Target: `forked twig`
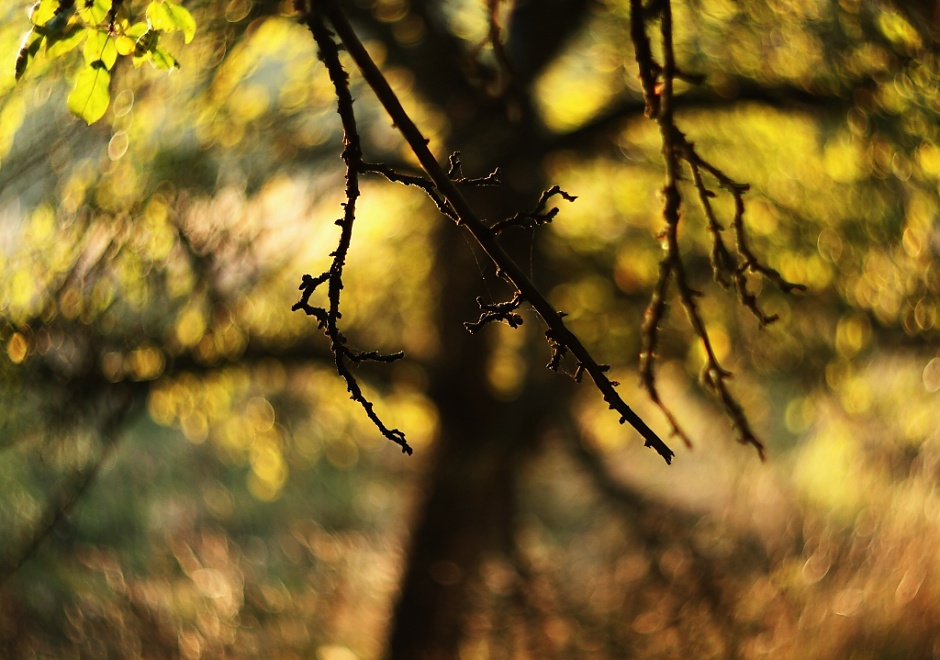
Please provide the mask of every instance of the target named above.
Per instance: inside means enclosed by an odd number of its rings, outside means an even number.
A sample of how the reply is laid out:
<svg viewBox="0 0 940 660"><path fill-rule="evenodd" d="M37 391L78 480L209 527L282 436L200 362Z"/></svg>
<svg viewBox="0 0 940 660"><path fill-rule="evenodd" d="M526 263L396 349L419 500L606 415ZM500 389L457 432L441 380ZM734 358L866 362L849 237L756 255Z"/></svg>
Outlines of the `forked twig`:
<svg viewBox="0 0 940 660"><path fill-rule="evenodd" d="M350 367L350 362L355 363L366 361L390 362L403 358L403 353L384 354L357 351L350 348L338 325L341 316L340 308L344 266L352 238L357 200L359 196L359 173L365 170L347 74L340 63L338 47L324 24L318 3L307 14L307 24L318 46L320 57L328 72L336 93L338 109L344 132L344 143L342 157L346 165L344 215L335 222L341 229L338 246L331 255L333 259L329 270L316 277L304 275L299 288L302 292L300 301L292 307L292 311L301 310L317 319L318 325L330 339L336 370L345 381L352 399L360 404L371 421L387 439L399 445L404 453L411 454L413 450L400 430L387 427L375 411L373 403L367 399ZM329 309L310 305L311 295L321 284L327 284Z"/></svg>

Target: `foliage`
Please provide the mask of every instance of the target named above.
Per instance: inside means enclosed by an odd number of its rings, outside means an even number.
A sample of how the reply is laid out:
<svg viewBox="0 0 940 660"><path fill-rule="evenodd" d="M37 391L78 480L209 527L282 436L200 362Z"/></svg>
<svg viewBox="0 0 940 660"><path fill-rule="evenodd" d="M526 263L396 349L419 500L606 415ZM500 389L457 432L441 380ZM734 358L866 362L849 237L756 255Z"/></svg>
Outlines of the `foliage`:
<svg viewBox="0 0 940 660"><path fill-rule="evenodd" d="M131 22L124 0L80 0L78 7L75 0L40 0L30 9L29 20L32 26L24 37L15 61L15 77L17 81L24 75L31 62L41 53L49 60L57 59L82 46L84 65L76 73L72 90L68 98L68 109L76 116L91 124L102 118L110 102L111 71L120 57L131 57L135 66L148 62L157 69L170 70L179 66L176 60L160 43L162 35L182 30L186 44L193 40L196 30L196 23L189 11L181 5L170 0L155 0L147 5L143 15L145 19Z"/></svg>

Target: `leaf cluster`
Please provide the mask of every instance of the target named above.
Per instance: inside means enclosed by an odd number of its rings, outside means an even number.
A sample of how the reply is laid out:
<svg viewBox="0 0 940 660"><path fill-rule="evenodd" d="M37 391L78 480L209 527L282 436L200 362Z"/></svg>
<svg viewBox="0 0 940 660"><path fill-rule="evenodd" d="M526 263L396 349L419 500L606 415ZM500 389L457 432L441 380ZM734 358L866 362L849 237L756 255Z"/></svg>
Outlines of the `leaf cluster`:
<svg viewBox="0 0 940 660"><path fill-rule="evenodd" d="M147 5L142 14L132 14L124 0L40 0L31 9L29 15L30 28L24 37L15 62L15 78L19 82L35 58L43 54L48 61L58 59L81 47L83 62L76 71L73 86L67 101L70 112L90 125L102 118L110 105L112 72L119 58L130 57L136 68L148 62L156 69L171 70L179 67L177 60L161 43L162 35L180 30L186 43L192 42L196 31L196 23L191 13L182 5L171 0L154 0Z"/></svg>

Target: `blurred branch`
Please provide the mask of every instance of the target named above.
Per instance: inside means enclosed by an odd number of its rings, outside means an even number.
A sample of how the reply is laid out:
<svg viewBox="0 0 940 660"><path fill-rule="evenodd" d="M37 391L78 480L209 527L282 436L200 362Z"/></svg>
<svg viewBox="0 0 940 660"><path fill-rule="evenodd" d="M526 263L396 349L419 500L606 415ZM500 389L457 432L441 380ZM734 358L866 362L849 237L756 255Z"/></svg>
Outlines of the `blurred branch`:
<svg viewBox="0 0 940 660"><path fill-rule="evenodd" d="M485 0L485 7L488 25L486 38L472 50L471 54L473 71L483 82L483 88L489 96L496 98L504 97L513 84L514 70L507 53L503 30L499 18L501 4L508 4L508 0ZM488 48L492 51L493 64L485 63L480 55Z"/></svg>
<svg viewBox="0 0 940 660"><path fill-rule="evenodd" d="M514 77L513 82L518 91L525 90L537 79L541 72L557 58L559 53L567 44L567 39L580 28L589 16L592 0L554 0L550 3L543 0L517 0L508 20L505 51Z"/></svg>
<svg viewBox="0 0 940 660"><path fill-rule="evenodd" d="M737 431L739 443L753 445L763 460L764 446L752 431L747 415L726 384L733 374L721 366L697 302L702 294L689 285L678 237L682 196L679 186L683 160L692 170L694 184L704 211L712 238L712 268L716 281L728 288L733 280L741 304L757 317L762 326L772 323L777 317L766 315L758 306L756 298L748 289L745 273L749 271L768 279L785 293L805 290L805 286L788 282L775 270L762 264L750 249L743 220L744 210L743 196L750 186L733 180L698 154L693 144L676 126L674 81L682 76L675 61L671 5L670 0L657 4L654 11L643 6L640 0L631 0L631 32L646 104L646 115L656 121L660 129L666 180L662 193L664 200L663 214L666 226L661 235L664 255L660 263L658 279L644 318L640 371L641 383L670 422L674 433L690 445L690 440L660 396L657 388L655 370L660 329L667 313L667 298L671 282L675 283L681 303L706 356L700 380L715 394ZM716 195L706 186L703 171L716 180L734 199L735 213L732 221L740 263L729 251L722 238L723 228L715 216L710 199ZM654 59L645 25L659 16L662 64Z"/></svg>
<svg viewBox="0 0 940 660"><path fill-rule="evenodd" d="M441 3L437 0L411 0L403 5L407 10L407 20L414 20L422 27L422 39L404 46L396 35L396 23L375 20L375 3L344 3L344 10L364 31L368 30L368 38L381 42L384 47L388 66L401 66L414 73L413 82L418 93L427 99L442 98L457 101L475 97L479 92L468 79L464 43L448 29L448 25L441 14Z"/></svg>
<svg viewBox="0 0 940 660"><path fill-rule="evenodd" d="M674 456L673 452L622 399L616 389L616 384L607 377L605 365L598 363L574 334L565 325L559 312L553 307L499 243L494 232L478 217L447 172L436 160L427 146L428 142L406 112L384 76L371 58L338 5L330 0L315 3L315 9L305 11L309 22L314 23L318 12L323 11L367 82L384 107L442 197L457 215L457 226L466 228L496 265L502 275L538 313L549 327L547 334L552 342L571 352L578 359L579 369L589 373L609 406L621 415L621 423L628 422L644 437L646 446L653 448L669 463Z"/></svg>
<svg viewBox="0 0 940 660"><path fill-rule="evenodd" d="M133 404L133 397L128 395L122 403L108 414L102 425L100 436L103 447L85 466L60 479L54 490L46 499L42 512L32 527L25 532L19 542L12 545L12 550L4 557L0 566L0 587L27 561L37 552L41 544L57 527L88 490L99 473L103 464L112 454L119 444L118 432Z"/></svg>
<svg viewBox="0 0 940 660"><path fill-rule="evenodd" d="M740 592L734 592L735 582L749 588L755 574L766 574L770 566L769 553L760 539L746 532L736 532L723 525L723 534L731 533L734 550L719 560L700 551L693 532L708 517L648 497L642 490L612 475L603 456L588 446L569 420L565 424L568 429L566 446L577 463L587 474L596 488L639 538L639 547L648 558L652 575L659 582L673 589L683 588L688 591L683 603L696 596L705 601L716 622L723 630L723 637L735 652L726 652L725 657L738 657L737 641L741 636L741 624L735 616L734 607L740 599ZM680 545L692 564L684 573L690 580L682 586L675 576L663 573L660 561L664 552L674 545Z"/></svg>
<svg viewBox="0 0 940 660"><path fill-rule="evenodd" d="M696 88L673 95L674 111L716 110L733 108L741 104L753 103L777 109L840 117L854 105L852 95L853 89L870 87L875 81L868 79L855 80L842 92L812 91L800 86L774 83L765 85L752 80L734 78L727 82L728 91L720 91L713 88ZM573 149L582 149L591 143L592 138L605 135L620 128L626 120L637 118L644 114L647 106L645 99L625 95L580 127L555 137L548 142L548 150Z"/></svg>

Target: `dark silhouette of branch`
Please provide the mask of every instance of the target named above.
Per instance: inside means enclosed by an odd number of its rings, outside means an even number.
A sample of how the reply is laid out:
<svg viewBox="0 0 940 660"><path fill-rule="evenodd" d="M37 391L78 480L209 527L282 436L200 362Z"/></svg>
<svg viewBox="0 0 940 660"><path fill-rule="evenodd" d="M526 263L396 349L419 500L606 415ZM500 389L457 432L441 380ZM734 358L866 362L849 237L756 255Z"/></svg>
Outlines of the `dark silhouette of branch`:
<svg viewBox="0 0 940 660"><path fill-rule="evenodd" d="M784 293L807 290L805 285L788 282L774 269L760 263L749 247L746 228L743 219L745 208L743 196L750 186L732 181L722 172L701 159L690 142L683 143L684 157L691 169L695 186L712 235L713 247L710 255L714 279L725 288L730 288L733 283L741 303L756 316L763 327L777 320L777 315L768 315L759 307L756 296L748 290L745 273L749 271L758 273L770 280ZM703 168L716 178L720 186L732 194L735 204L735 213L732 224L736 241L736 249L744 262L739 264L737 259L726 247L721 234L725 229L717 220L710 200L716 195L707 187L702 175Z"/></svg>
<svg viewBox="0 0 940 660"><path fill-rule="evenodd" d="M655 368L659 330L667 311L667 298L670 281L676 279L687 312L691 307L690 319L700 318L694 306L694 294L686 283L683 264L678 244L679 208L682 200L677 186L680 176L678 159L675 147L675 133L672 100L675 65L671 38L670 7L668 1L662 5L664 67L654 62L649 39L646 30L646 14L640 0L631 0L631 36L633 41L646 103L646 115L659 123L662 139L667 181L662 193L665 200L663 214L667 225L662 235L666 253L660 264L658 281L644 317L643 332L644 344L640 359L641 382L654 402L662 411L671 425L674 433L691 447L691 441L659 394L655 379ZM662 77L661 90L658 80L661 73ZM703 341L710 347L706 334Z"/></svg>
<svg viewBox="0 0 940 660"><path fill-rule="evenodd" d="M465 177L463 171L461 159L459 151L449 155L449 168L447 174L453 180L456 185L463 187L478 187L497 186L502 184L499 167L489 174L483 177Z"/></svg>
<svg viewBox="0 0 940 660"><path fill-rule="evenodd" d="M364 172L379 174L390 181L422 189L435 204L441 213L456 221L457 217L453 209L439 193L431 180L424 176L403 173L401 170L383 163L371 163L363 162L360 169ZM448 175L453 181L455 185L462 187L482 187L497 186L501 184L500 178L501 174L498 168L484 177L468 178L463 175L459 151L450 156Z"/></svg>
<svg viewBox="0 0 940 660"><path fill-rule="evenodd" d="M557 195L570 202L575 201L578 197L568 194L557 185L543 192L535 209L529 212L521 212L492 226L492 230L499 233L509 228L514 227L529 229L533 229L551 222L559 212L557 206L547 210L548 202L552 197Z"/></svg>
<svg viewBox="0 0 940 660"><path fill-rule="evenodd" d="M513 298L507 302L491 304L486 303L479 297L475 300L482 311L481 315L477 321L464 323L465 328L471 333L475 333L481 329L487 324L493 322L506 322L511 328L516 328L523 324L523 318L515 312L523 302L521 295L517 291Z"/></svg>
<svg viewBox="0 0 940 660"><path fill-rule="evenodd" d="M364 169L360 143L349 85L348 75L343 68L339 58L339 50L325 26L318 5L307 14L307 23L319 48L319 53L333 83L344 133L344 145L342 157L346 165L346 198L343 217L335 222L342 231L329 270L316 277L304 275L299 288L302 292L301 300L292 307L292 311L301 310L317 319L318 325L330 340L337 372L345 381L352 399L361 405L369 418L384 436L401 447L404 453L411 454L412 450L401 430L387 427L374 410L374 405L365 396L348 363L367 361L391 362L403 358L403 353L384 354L357 351L349 348L345 337L338 328L345 261L352 239L356 205L359 194L359 174ZM321 284L328 284L329 309L313 306L309 302L312 294Z"/></svg>
<svg viewBox="0 0 940 660"><path fill-rule="evenodd" d="M579 369L589 374L611 409L619 413L621 423L628 422L643 436L646 446L653 448L669 463L675 454L644 421L629 407L616 390L616 384L607 377L604 366L597 362L577 337L565 325L560 314L548 301L498 242L496 233L483 222L472 209L447 171L439 164L427 146L428 141L407 114L382 73L367 52L338 4L329 0L315 2L313 8L300 6L312 28L321 10L360 70L365 80L380 101L439 193L456 215L456 225L468 230L476 241L496 265L503 278L514 287L523 300L532 306L548 326L551 341L573 354L578 361Z"/></svg>

